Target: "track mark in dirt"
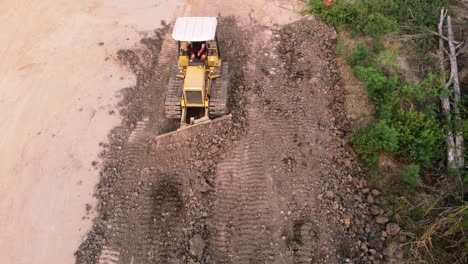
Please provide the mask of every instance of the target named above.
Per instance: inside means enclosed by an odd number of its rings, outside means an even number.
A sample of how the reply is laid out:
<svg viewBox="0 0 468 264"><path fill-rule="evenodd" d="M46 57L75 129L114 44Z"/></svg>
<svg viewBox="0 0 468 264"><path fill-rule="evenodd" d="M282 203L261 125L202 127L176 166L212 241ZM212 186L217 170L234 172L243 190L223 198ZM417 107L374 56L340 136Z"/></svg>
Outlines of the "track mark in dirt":
<svg viewBox="0 0 468 264"><path fill-rule="evenodd" d="M132 234L128 233L123 237L135 243L128 248L127 258L132 257L136 263L181 263L185 248L184 241L184 234L182 230L185 225L185 203L182 194L183 188L179 180L181 176L174 174L168 174L166 175L157 175L152 176L154 181L140 189L141 195L138 200L139 208L135 213L135 216L130 218Z"/></svg>
<svg viewBox="0 0 468 264"><path fill-rule="evenodd" d="M98 261L98 264L117 264L119 260L120 252L113 250L112 249L107 247L103 247L103 248Z"/></svg>
<svg viewBox="0 0 468 264"><path fill-rule="evenodd" d="M219 165L217 179L217 193L214 211L215 240L214 244L217 249L216 255L220 259L234 263L262 263L266 261L271 253L269 232L267 228L269 221L269 212L266 176L264 172L262 155L258 151L258 146L259 142L255 140L241 142L237 149L233 150L233 155L231 159ZM257 139L259 135L257 135L251 139Z"/></svg>
<svg viewBox="0 0 468 264"><path fill-rule="evenodd" d="M137 139L141 137L147 126L149 119L150 118L146 117L142 120L137 122L137 123L134 129L131 133L128 140L129 143L134 143Z"/></svg>
<svg viewBox="0 0 468 264"><path fill-rule="evenodd" d="M338 225L332 224L337 220L322 212L329 209L317 197L334 183L342 171L334 167L333 157L340 148L340 141L335 139L333 103L337 79L331 72L333 55L332 47L336 34L323 24L307 19L278 30L257 28L248 53L256 53L245 62L247 70L245 74L247 88L245 106L247 129L238 146L218 168L215 179L217 192L214 199L212 233L215 256L223 263L336 263L342 258L339 254L340 245L334 239L343 235Z"/></svg>

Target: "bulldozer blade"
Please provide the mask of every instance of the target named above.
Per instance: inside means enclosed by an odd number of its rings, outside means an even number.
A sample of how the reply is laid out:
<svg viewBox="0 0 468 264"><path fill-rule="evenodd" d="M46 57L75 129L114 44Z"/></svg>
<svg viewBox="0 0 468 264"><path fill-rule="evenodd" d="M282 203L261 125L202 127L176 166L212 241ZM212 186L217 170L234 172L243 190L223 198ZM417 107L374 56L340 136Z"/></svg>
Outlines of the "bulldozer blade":
<svg viewBox="0 0 468 264"><path fill-rule="evenodd" d="M172 137L176 136L177 137L185 137L190 138L191 132L195 130L209 129L211 126L220 122L225 122L231 124L232 119L232 115L230 114L214 119L202 119L196 120L194 124L190 125L187 125L180 128L175 131L164 134L159 135L155 138L158 145L166 141L170 142Z"/></svg>

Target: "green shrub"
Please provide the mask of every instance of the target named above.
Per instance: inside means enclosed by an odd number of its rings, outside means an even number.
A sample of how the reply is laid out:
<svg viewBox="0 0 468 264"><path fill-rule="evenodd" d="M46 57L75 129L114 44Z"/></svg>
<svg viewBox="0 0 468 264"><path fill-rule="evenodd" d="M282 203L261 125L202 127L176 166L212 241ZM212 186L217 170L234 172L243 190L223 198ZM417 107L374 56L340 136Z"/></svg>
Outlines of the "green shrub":
<svg viewBox="0 0 468 264"><path fill-rule="evenodd" d="M430 168L434 163L442 158L444 154L445 145L443 128L439 121L433 118L428 118L422 113L415 110L406 111L400 108L393 116L390 122L390 124L398 134L398 144L400 147L397 152L400 158L406 161L420 163L423 167Z"/></svg>
<svg viewBox="0 0 468 264"><path fill-rule="evenodd" d="M374 38L373 49L374 53L378 54L383 51L385 50L385 45L380 36L375 36Z"/></svg>
<svg viewBox="0 0 468 264"><path fill-rule="evenodd" d="M398 73L399 69L398 62L399 53L399 49L397 45L392 45L387 48L382 50L381 50L376 59L376 63L382 68L386 70L388 72L392 71L396 73Z"/></svg>
<svg viewBox="0 0 468 264"><path fill-rule="evenodd" d="M418 30L418 27L432 27L437 24L441 7L450 8L450 0L356 0L351 2L344 0L335 0L334 6L325 6L322 0L311 0L309 6L308 12L312 13L319 19L333 26L337 27L345 25L351 30L357 33L365 34L374 36L381 35L398 30L399 25L404 25L405 31L411 31Z"/></svg>
<svg viewBox="0 0 468 264"><path fill-rule="evenodd" d="M429 102L431 103L426 103L423 110L423 114L427 117L425 118L433 119L437 119L438 117L438 111L439 107L433 102Z"/></svg>
<svg viewBox="0 0 468 264"><path fill-rule="evenodd" d="M369 67L357 66L354 70L356 77L360 79L364 84L368 90L371 96L375 101L380 96L382 96L386 92L390 92L395 90L397 84L398 78L395 76L387 76L374 67Z"/></svg>
<svg viewBox="0 0 468 264"><path fill-rule="evenodd" d="M342 0L337 0L333 6L325 6L322 0L311 0L308 11L313 14L317 18L334 27L340 27L344 26L354 33L376 36L383 35L394 30L398 29L396 22L391 19L368 8L368 4L360 1L352 3Z"/></svg>
<svg viewBox="0 0 468 264"><path fill-rule="evenodd" d="M319 0L311 0L310 3L309 12L315 15L315 17L334 27L339 27L346 24L354 24L354 21L356 21L360 15L354 7L353 5L346 3L342 1L336 1L333 6L327 6L323 4L323 1Z"/></svg>
<svg viewBox="0 0 468 264"><path fill-rule="evenodd" d="M416 187L419 183L420 181L419 176L420 170L420 166L417 164L410 164L403 169L403 180L406 185L410 187Z"/></svg>
<svg viewBox="0 0 468 264"><path fill-rule="evenodd" d="M440 9L443 7L450 8L450 0L371 0L357 0L354 2L366 5L369 8L370 12L378 12L388 17L392 18L400 24L405 26L405 30L411 30L410 26L415 30L419 27L429 27L431 28L438 23Z"/></svg>
<svg viewBox="0 0 468 264"><path fill-rule="evenodd" d="M425 98L426 100L426 94L424 90L422 89L420 85L413 83L409 84L407 84L402 87L401 90L401 94L406 98L410 100L415 100L419 102L422 102Z"/></svg>
<svg viewBox="0 0 468 264"><path fill-rule="evenodd" d="M363 30L364 35L377 36L381 36L391 32L394 32L398 30L398 26L397 22L391 19L386 17L380 13L371 13L367 18L367 22Z"/></svg>
<svg viewBox="0 0 468 264"><path fill-rule="evenodd" d="M380 158L380 151L384 151L388 153L395 151L398 147L398 140L396 131L394 129L387 125L386 121L379 121L379 122L364 129L355 134L352 139L352 142L356 152L362 160L367 166L371 167L375 165L379 162Z"/></svg>
<svg viewBox="0 0 468 264"><path fill-rule="evenodd" d="M346 62L351 66L361 65L370 66L374 59L374 57L368 49L367 45L366 44L361 42L357 46L351 53L346 56Z"/></svg>
<svg viewBox="0 0 468 264"><path fill-rule="evenodd" d="M403 96L410 100L414 100L420 103L428 101L430 99L436 99L439 95L443 89L444 85L439 75L432 74L428 74L423 81L419 84L412 83L403 86L401 90Z"/></svg>
<svg viewBox="0 0 468 264"><path fill-rule="evenodd" d="M396 90L392 90L394 91L389 91L384 93L379 97L375 99L375 103L377 108L378 117L383 120L387 120L391 119L395 111L399 109L400 107L400 96L398 91Z"/></svg>
<svg viewBox="0 0 468 264"><path fill-rule="evenodd" d="M421 28L432 29L438 22L440 9L443 7L449 10L449 14L452 14L450 7L450 0L355 0L351 1L347 0L336 0L334 6L328 6L324 5L322 0L310 0L307 12L312 13L317 18L336 28L344 28L356 35L369 35L377 38L391 32L401 32L414 35L421 32ZM432 50L436 49L438 44L434 37L426 34L406 42L413 47L415 54L412 59L415 63L424 65L427 67L435 68L436 64L430 55Z"/></svg>

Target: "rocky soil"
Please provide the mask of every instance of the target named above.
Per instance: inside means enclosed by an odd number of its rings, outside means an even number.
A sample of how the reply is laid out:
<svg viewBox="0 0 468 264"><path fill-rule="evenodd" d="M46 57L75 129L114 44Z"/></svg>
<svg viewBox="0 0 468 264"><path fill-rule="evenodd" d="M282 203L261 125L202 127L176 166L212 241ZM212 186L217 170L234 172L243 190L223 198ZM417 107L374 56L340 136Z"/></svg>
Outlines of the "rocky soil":
<svg viewBox="0 0 468 264"><path fill-rule="evenodd" d="M169 70L176 59L176 47L170 37L171 24L155 32L155 37L143 39L137 49L119 51L119 58L137 75L137 83L122 92L121 113L124 117L122 125L109 132L110 145L103 144L102 164L94 164L101 169L101 179L96 192L99 202L99 215L93 228L76 253L77 263L370 263L399 262L403 253L395 243L385 242L404 240L397 225L388 222L392 212L384 212L379 206L379 190L368 189L347 140L352 128L344 108L344 90L335 55L336 33L326 25L311 19L305 19L281 28L265 28L254 22L250 28L238 27L233 17L220 18L218 37L224 58L230 66L230 107L233 118L188 130L158 140L155 136L174 130L177 124L165 119L163 108Z"/></svg>

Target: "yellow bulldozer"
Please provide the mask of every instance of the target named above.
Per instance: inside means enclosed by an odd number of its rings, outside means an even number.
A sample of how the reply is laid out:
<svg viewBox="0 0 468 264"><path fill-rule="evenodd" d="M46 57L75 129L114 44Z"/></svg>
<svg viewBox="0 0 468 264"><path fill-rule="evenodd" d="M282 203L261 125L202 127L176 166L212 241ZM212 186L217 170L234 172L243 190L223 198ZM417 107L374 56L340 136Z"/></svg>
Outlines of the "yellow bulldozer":
<svg viewBox="0 0 468 264"><path fill-rule="evenodd" d="M228 102L228 63L221 60L220 51L216 35L217 21L216 17L181 17L177 19L173 30L172 37L178 44L178 62L173 67L167 90L165 102L165 113L167 118L180 120L180 127L183 128L190 125L208 122L212 119L224 116L228 114L227 104Z"/></svg>

